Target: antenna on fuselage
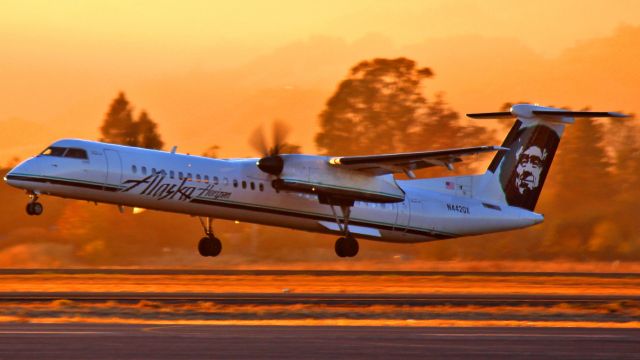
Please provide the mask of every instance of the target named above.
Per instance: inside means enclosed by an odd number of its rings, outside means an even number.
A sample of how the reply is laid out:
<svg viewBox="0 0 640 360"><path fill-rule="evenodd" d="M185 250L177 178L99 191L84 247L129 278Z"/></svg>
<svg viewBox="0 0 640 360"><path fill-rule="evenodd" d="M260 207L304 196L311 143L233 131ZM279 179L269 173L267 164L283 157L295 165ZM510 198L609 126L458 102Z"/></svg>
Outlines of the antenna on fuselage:
<svg viewBox="0 0 640 360"><path fill-rule="evenodd" d="M177 147L178 146L174 145L171 150L170 152L171 154L175 154L177 149Z"/></svg>

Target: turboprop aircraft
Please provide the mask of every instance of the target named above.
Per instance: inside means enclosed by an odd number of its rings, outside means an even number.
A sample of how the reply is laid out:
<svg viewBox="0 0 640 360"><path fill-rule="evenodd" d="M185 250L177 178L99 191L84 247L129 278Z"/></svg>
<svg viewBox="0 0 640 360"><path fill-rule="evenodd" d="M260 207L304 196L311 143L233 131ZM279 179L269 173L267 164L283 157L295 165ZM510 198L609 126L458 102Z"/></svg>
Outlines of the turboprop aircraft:
<svg viewBox="0 0 640 360"><path fill-rule="evenodd" d="M74 139L58 140L35 157L27 159L4 176L8 184L25 190L30 198L25 211L30 215L43 214L43 205L38 201L41 195L47 195L134 207L187 214L199 217L205 236L197 243L201 256L217 256L222 250L221 241L213 234L212 219L226 219L340 235L335 244L335 253L341 257L354 257L359 249L358 239L403 243L425 242L527 227L543 222L543 216L534 210L565 127L579 117L624 117L621 113L572 111L519 103L506 112L467 114L472 118L515 118L514 124L501 146L484 146L405 153L358 156L324 156L281 153L283 141L277 134L272 149L266 149L264 138L258 142L265 153L262 158L216 159L176 153L175 148L169 152ZM485 174L421 179L415 178L414 170L434 166L452 167L464 157L485 152L496 152ZM394 174L405 173L410 180L395 179Z"/></svg>

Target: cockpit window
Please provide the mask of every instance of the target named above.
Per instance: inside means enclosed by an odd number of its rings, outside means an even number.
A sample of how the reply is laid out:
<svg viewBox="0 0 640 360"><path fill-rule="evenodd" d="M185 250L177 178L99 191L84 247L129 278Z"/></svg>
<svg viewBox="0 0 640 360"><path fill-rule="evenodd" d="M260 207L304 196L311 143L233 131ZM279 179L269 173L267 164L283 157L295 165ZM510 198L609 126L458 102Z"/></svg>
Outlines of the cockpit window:
<svg viewBox="0 0 640 360"><path fill-rule="evenodd" d="M65 154L64 153L64 157L74 158L81 159L88 159L87 153L84 149L74 148L69 148Z"/></svg>
<svg viewBox="0 0 640 360"><path fill-rule="evenodd" d="M60 147L56 147L52 146L44 150L41 154L41 155L46 156L53 156L62 157L67 149L67 148Z"/></svg>
<svg viewBox="0 0 640 360"><path fill-rule="evenodd" d="M88 156L86 150L78 148L69 148L52 146L44 150L40 155L45 156L50 156L71 158L82 159L88 159Z"/></svg>

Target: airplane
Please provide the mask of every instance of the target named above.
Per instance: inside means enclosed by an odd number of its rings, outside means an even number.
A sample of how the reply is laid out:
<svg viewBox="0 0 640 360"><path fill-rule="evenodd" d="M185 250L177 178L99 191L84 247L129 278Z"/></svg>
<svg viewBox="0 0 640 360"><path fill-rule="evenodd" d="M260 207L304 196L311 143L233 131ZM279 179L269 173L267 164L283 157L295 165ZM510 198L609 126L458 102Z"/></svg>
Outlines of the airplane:
<svg viewBox="0 0 640 360"><path fill-rule="evenodd" d="M283 143L278 134L270 151L260 139L263 158L219 159L177 153L175 147L168 152L76 139L63 139L55 142L38 155L24 161L7 173L4 179L9 185L25 190L30 199L26 207L27 215L43 214L43 206L39 201L41 194L118 205L122 212L123 206L187 214L198 217L206 235L198 241L198 251L203 256L215 257L221 253L222 243L214 234L212 219L224 219L339 235L334 247L338 257L354 257L359 251L358 239L400 243L417 243L524 228L541 223L545 218L534 210L565 127L579 117L623 117L627 115L613 112L572 111L529 104L516 104L507 112L475 113L466 115L475 119L515 118L514 124L501 146L483 146L403 153L357 156L325 156L282 153ZM484 174L417 179L414 170L435 166L451 168L464 157L487 152L496 153ZM395 179L394 174L406 173L408 180Z"/></svg>

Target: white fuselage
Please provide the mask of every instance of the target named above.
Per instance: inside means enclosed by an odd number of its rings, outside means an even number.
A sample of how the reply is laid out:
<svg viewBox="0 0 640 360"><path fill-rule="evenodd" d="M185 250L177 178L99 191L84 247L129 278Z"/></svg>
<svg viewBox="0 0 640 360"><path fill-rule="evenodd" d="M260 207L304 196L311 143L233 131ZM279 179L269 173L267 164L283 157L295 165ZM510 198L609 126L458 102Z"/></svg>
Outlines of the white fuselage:
<svg viewBox="0 0 640 360"><path fill-rule="evenodd" d="M317 195L276 190L270 185L274 177L263 172L255 166L257 159L216 159L81 140L60 140L53 145L86 149L89 159L80 159L41 155L28 159L7 174L6 181L11 185L35 193L207 217L278 226L308 231L338 234L339 230L331 206L319 203ZM404 194L404 201L393 203L355 202L351 212L350 229L355 236L373 240L395 242L420 242L513 229L533 225L542 221L542 215L503 204L486 204L473 194L473 189L441 179L395 181ZM307 180L314 181L312 171ZM337 217L343 218L338 208ZM300 168L303 175L307 169Z"/></svg>

